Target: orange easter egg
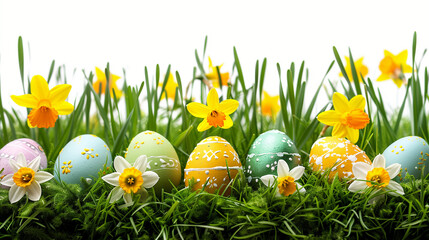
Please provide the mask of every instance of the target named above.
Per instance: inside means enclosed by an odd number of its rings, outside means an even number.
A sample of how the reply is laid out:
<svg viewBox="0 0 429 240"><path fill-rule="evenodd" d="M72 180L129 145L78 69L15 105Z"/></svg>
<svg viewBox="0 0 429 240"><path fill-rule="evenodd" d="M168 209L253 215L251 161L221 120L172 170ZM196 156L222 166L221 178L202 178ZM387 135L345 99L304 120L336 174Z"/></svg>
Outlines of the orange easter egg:
<svg viewBox="0 0 429 240"><path fill-rule="evenodd" d="M240 160L237 153L227 141L220 137L214 136L206 138L197 144L197 145L190 155L184 170L185 179L184 179L186 188L191 184L192 190L197 190L204 189L205 192L214 193L218 190L221 195L225 190L225 195L230 195L230 189L225 189L228 184L233 181L238 172L242 167Z"/></svg>
<svg viewBox="0 0 429 240"><path fill-rule="evenodd" d="M343 138L331 137L326 137L317 140L313 145L311 149L309 162L311 167L313 171L320 171L323 173L330 169L329 178L331 181L337 173L340 180L347 178L354 178L352 171L353 165L357 162L363 162L371 165L371 161L368 157L363 150L362 150L357 146L351 143L350 141Z"/></svg>

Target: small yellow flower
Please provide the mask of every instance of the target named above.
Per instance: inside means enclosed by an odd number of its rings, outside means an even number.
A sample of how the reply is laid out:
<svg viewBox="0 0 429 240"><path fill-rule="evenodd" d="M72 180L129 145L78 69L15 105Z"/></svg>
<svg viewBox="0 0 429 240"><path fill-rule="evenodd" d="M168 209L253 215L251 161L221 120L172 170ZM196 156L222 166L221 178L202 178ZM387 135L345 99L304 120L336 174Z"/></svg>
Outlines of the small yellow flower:
<svg viewBox="0 0 429 240"><path fill-rule="evenodd" d="M412 73L412 67L406 63L408 54L407 50L403 51L397 55L393 55L390 51L384 50L384 57L381 61L379 67L381 74L377 79L377 81L383 81L387 80L392 79L395 84L400 88L402 84L406 81L404 73Z"/></svg>
<svg viewBox="0 0 429 240"><path fill-rule="evenodd" d="M176 88L178 87L178 83L174 80L173 74L170 73L170 74L165 87L165 91L167 94L168 98L175 100ZM165 97L165 93L163 93L161 98L164 99ZM163 85L163 83L159 83L159 87L162 87Z"/></svg>
<svg viewBox="0 0 429 240"><path fill-rule="evenodd" d="M209 93L207 97L207 106L203 104L195 102L189 103L187 106L188 111L194 116L200 118L205 118L199 125L197 129L201 132L207 130L212 127L220 127L226 129L232 127L233 123L232 119L229 115L233 113L237 109L239 105L238 101L232 99L228 99L223 101L219 104L219 98L216 89L212 88Z"/></svg>
<svg viewBox="0 0 429 240"><path fill-rule="evenodd" d="M361 75L364 77L368 74L368 68L362 63L363 61L363 57L354 62L354 63L357 75L358 75L359 81L359 82L363 82ZM346 73L349 78L350 81L354 81L353 77L350 60L349 57L345 56L346 61L346 65L345 69ZM343 76L344 75L340 72L339 76Z"/></svg>
<svg viewBox="0 0 429 240"><path fill-rule="evenodd" d="M133 193L137 193L143 183L142 172L133 167L129 168L124 169L123 173L119 176L119 186L127 193L131 193L131 190Z"/></svg>
<svg viewBox="0 0 429 240"><path fill-rule="evenodd" d="M41 75L37 75L32 78L30 85L31 89L31 94L27 94L19 96L13 95L11 97L14 102L20 106L27 107L32 109L27 118L27 122L30 127L47 128L54 127L59 115L69 115L74 109L73 105L65 101L66 100L71 89L71 85L67 84L61 84L56 86L50 90L47 82Z"/></svg>
<svg viewBox="0 0 429 240"><path fill-rule="evenodd" d="M280 197L281 196L288 196L294 193L298 190L302 194L306 192L304 188L300 184L294 181L301 179L300 178L303 176L305 168L302 166L297 166L290 170L288 164L283 160L279 160L277 164L277 176L271 174L262 176L261 181L268 187L272 187L273 183L276 188L276 196Z"/></svg>
<svg viewBox="0 0 429 240"><path fill-rule="evenodd" d="M218 88L219 88L219 76L217 70L217 66L213 66L212 62L210 57L208 58L209 62L209 73L206 74L207 79L211 80L213 87ZM227 86L228 84L229 76L229 72L225 72L227 73L220 73L221 81L223 86ZM223 64L219 66L219 73L220 71L220 70Z"/></svg>
<svg viewBox="0 0 429 240"><path fill-rule="evenodd" d="M96 71L97 81L93 83L93 87L95 91L99 94L100 94L100 84L101 86L101 94L105 93L107 81L105 73L102 71L97 67L96 66ZM115 91L116 97L119 99L122 95L122 91L118 89L117 84L116 86L116 81L120 79L120 77L116 75L110 73L109 84L110 94L113 98L113 91Z"/></svg>
<svg viewBox="0 0 429 240"><path fill-rule="evenodd" d="M332 99L335 110L331 110L320 113L317 118L320 122L327 125L334 126L332 133L332 137L333 136L341 138L347 137L352 143L356 143L359 138L359 129L363 129L370 121L369 116L364 112L365 106L365 99L362 95L358 95L352 98L350 101L343 95L341 93L335 92Z"/></svg>
<svg viewBox="0 0 429 240"><path fill-rule="evenodd" d="M261 107L262 115L267 116L271 116L274 120L280 110L279 100L279 96L271 96L265 91L263 92L264 96L261 102Z"/></svg>

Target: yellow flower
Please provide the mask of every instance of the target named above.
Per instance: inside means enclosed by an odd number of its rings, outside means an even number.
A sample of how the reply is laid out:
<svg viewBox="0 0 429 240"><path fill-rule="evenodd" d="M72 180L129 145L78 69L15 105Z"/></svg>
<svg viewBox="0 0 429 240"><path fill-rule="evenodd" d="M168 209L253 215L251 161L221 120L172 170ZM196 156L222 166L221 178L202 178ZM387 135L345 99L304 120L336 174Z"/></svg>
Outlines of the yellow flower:
<svg viewBox="0 0 429 240"><path fill-rule="evenodd" d="M219 88L219 76L217 70L217 66L213 66L212 62L210 57L208 58L209 62L209 73L206 74L207 79L211 80L213 87L218 88ZM229 72L225 72L227 73L220 73L221 81L223 86L227 86L228 84L229 76ZM219 73L220 71L220 70L223 64L219 66Z"/></svg>
<svg viewBox="0 0 429 240"><path fill-rule="evenodd" d="M396 56L389 52L390 51L384 50L384 57L381 61L379 67L381 74L377 79L377 81L383 81L387 80L392 79L395 84L400 88L403 83L404 83L405 79L404 73L412 73L412 67L406 63L408 54L407 50L403 51Z"/></svg>
<svg viewBox="0 0 429 240"><path fill-rule="evenodd" d="M335 110L331 110L320 113L317 118L320 122L327 125L334 126L332 133L332 136L343 138L346 137L353 143L357 142L359 138L359 129L363 129L370 121L369 116L364 112L365 106L365 99L362 95L358 95L352 98L350 101L343 95L341 93L335 92L332 99Z"/></svg>
<svg viewBox="0 0 429 240"><path fill-rule="evenodd" d="M261 107L262 115L267 116L271 116L274 120L280 110L279 100L279 96L271 96L265 91L263 92L264 96L261 102Z"/></svg>
<svg viewBox="0 0 429 240"><path fill-rule="evenodd" d="M360 82L363 82L361 75L364 77L368 74L368 68L362 63L363 61L363 57L354 62L354 63L356 71L357 74ZM349 57L345 56L346 62L346 68L345 66L346 73L349 78L350 81L354 81L353 76L350 61ZM343 76L344 75L340 72L339 76Z"/></svg>
<svg viewBox="0 0 429 240"><path fill-rule="evenodd" d="M178 86L177 82L174 81L173 73L172 75L170 72L170 74L165 87L165 91L167 94L168 98L173 99L174 101L175 97L176 89ZM165 93L163 93L161 98L164 99L165 97ZM162 87L163 85L163 83L159 83L159 87Z"/></svg>
<svg viewBox="0 0 429 240"><path fill-rule="evenodd" d="M187 106L188 111L194 116L200 118L205 118L199 125L197 129L201 132L207 130L212 127L219 127L227 129L233 126L233 122L229 115L233 113L237 109L239 105L238 101L232 99L228 99L223 101L219 104L219 98L216 89L212 88L209 93L207 97L207 106L203 104L195 102L189 103Z"/></svg>
<svg viewBox="0 0 429 240"><path fill-rule="evenodd" d="M27 94L19 96L13 95L11 97L14 102L20 106L32 108L31 112L29 113L27 122L30 127L47 128L54 127L59 115L69 115L74 109L73 105L65 101L66 100L71 89L71 85L65 84L58 85L50 90L47 82L41 75L37 75L32 78L30 85L31 87L31 94Z"/></svg>
<svg viewBox="0 0 429 240"><path fill-rule="evenodd" d="M94 91L100 94L100 84L101 86L101 93L103 94L105 93L106 85L107 81L105 73L98 68L96 66L96 72L97 80L93 85ZM116 97L119 99L122 95L122 91L117 88L116 81L121 78L120 77L116 75L110 73L109 84L110 94L113 98L113 91L115 91Z"/></svg>

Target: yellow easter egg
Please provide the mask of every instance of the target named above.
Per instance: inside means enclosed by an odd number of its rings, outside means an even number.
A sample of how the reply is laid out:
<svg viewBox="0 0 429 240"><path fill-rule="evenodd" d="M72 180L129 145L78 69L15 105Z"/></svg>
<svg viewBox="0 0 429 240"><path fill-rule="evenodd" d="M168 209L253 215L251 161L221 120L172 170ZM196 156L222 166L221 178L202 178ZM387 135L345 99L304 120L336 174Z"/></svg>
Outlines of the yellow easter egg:
<svg viewBox="0 0 429 240"><path fill-rule="evenodd" d="M331 137L326 137L317 140L313 145L311 149L309 163L313 171L320 171L323 173L328 170L330 170L328 178L332 180L337 173L340 180L347 178L354 178L352 170L353 165L357 162L363 162L371 165L371 161L363 150L349 141L343 138Z"/></svg>
<svg viewBox="0 0 429 240"><path fill-rule="evenodd" d="M226 189L229 183L233 181L242 166L238 155L231 145L224 139L220 137L215 136L206 138L197 144L197 145L190 155L184 170L185 180L185 186L189 187L191 182L192 191L203 189L205 192L214 193L218 190L221 195L225 190L225 195L230 195L230 188Z"/></svg>

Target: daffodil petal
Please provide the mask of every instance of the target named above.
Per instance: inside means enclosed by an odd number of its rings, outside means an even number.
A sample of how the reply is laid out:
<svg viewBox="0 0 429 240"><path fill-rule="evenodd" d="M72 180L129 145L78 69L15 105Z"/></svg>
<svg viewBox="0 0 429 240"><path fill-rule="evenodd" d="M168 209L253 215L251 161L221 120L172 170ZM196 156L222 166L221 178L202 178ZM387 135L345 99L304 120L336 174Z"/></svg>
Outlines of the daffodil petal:
<svg viewBox="0 0 429 240"><path fill-rule="evenodd" d="M35 175L34 180L38 182L40 184L48 181L54 177L51 173L44 171L39 171L35 173Z"/></svg>
<svg viewBox="0 0 429 240"><path fill-rule="evenodd" d="M104 176L102 178L104 181L114 186L119 186L119 178L121 174L122 173L117 172L113 172L115 173L111 173Z"/></svg>
<svg viewBox="0 0 429 240"><path fill-rule="evenodd" d="M229 115L235 112L237 109L239 105L239 102L236 100L232 99L228 99L223 101L219 104L219 110L221 111L227 115Z"/></svg>
<svg viewBox="0 0 429 240"><path fill-rule="evenodd" d="M266 187L271 187L276 184L276 180L277 176L273 175L269 174L271 175L265 175L260 178L264 185L268 186Z"/></svg>
<svg viewBox="0 0 429 240"><path fill-rule="evenodd" d="M302 194L306 193L306 192L305 188L298 183L296 183L296 186L300 194Z"/></svg>
<svg viewBox="0 0 429 240"><path fill-rule="evenodd" d="M224 126L220 128L224 129L227 129L232 127L233 126L233 122L230 116L226 115L226 119L224 121Z"/></svg>
<svg viewBox="0 0 429 240"><path fill-rule="evenodd" d="M384 56L387 56L393 58L395 57L390 51L386 50L384 50Z"/></svg>
<svg viewBox="0 0 429 240"><path fill-rule="evenodd" d="M63 103L57 103L54 107L54 108L58 113L60 115L67 115L73 112L74 108L74 107L71 103L65 102L61 102Z"/></svg>
<svg viewBox="0 0 429 240"><path fill-rule="evenodd" d="M402 66L402 69L403 73L412 73L412 67L409 65L404 63Z"/></svg>
<svg viewBox="0 0 429 240"><path fill-rule="evenodd" d="M61 84L56 86L50 90L50 96L51 104L54 106L63 102L67 99L68 96L72 86L69 84Z"/></svg>
<svg viewBox="0 0 429 240"><path fill-rule="evenodd" d="M280 178L290 175L289 171L289 167L287 163L283 160L279 160L278 163L277 170L277 174L279 178Z"/></svg>
<svg viewBox="0 0 429 240"><path fill-rule="evenodd" d="M335 123L332 132L332 136L340 138L343 138L347 136L347 127L343 125L340 123Z"/></svg>
<svg viewBox="0 0 429 240"><path fill-rule="evenodd" d="M40 100L43 99L49 99L49 87L47 82L43 77L39 75L35 75L32 79L30 84L31 88L31 94L33 95Z"/></svg>
<svg viewBox="0 0 429 240"><path fill-rule="evenodd" d="M372 168L372 166L366 163L362 162L357 162L353 164L352 169L353 175L358 179L366 179L366 177L368 173Z"/></svg>
<svg viewBox="0 0 429 240"><path fill-rule="evenodd" d="M37 172L39 169L40 165L40 161L41 157L39 156L38 156L30 162L27 167L32 169L33 171Z"/></svg>
<svg viewBox="0 0 429 240"><path fill-rule="evenodd" d="M356 192L364 190L367 186L366 182L364 181L358 181L356 180L352 182L349 187L348 190L352 192Z"/></svg>
<svg viewBox="0 0 429 240"><path fill-rule="evenodd" d="M126 168L130 168L132 167L131 164L122 157L121 156L117 156L114 160L114 166L115 170L119 173L122 173Z"/></svg>
<svg viewBox="0 0 429 240"><path fill-rule="evenodd" d="M110 203L116 202L118 200L123 196L124 192L124 191L121 187L117 186L118 187L113 188L109 195L110 199Z"/></svg>
<svg viewBox="0 0 429 240"><path fill-rule="evenodd" d="M323 112L318 115L317 118L321 123L328 125L333 126L341 121L341 115L337 112L334 110L329 110L324 112Z"/></svg>
<svg viewBox="0 0 429 240"><path fill-rule="evenodd" d="M391 76L389 74L383 73L375 80L378 81L383 81L391 79Z"/></svg>
<svg viewBox="0 0 429 240"><path fill-rule="evenodd" d="M18 105L23 107L32 108L36 108L38 105L38 99L34 96L30 94L26 94L24 95L17 96L15 95L11 95L11 99Z"/></svg>
<svg viewBox="0 0 429 240"><path fill-rule="evenodd" d="M208 94L207 99L207 106L212 109L215 108L217 109L219 104L219 97L216 89L214 88L212 88Z"/></svg>
<svg viewBox="0 0 429 240"><path fill-rule="evenodd" d="M28 198L32 201L38 201L40 199L42 191L41 192L41 187L39 183L37 181L33 181L33 183L27 187L26 186L26 191Z"/></svg>
<svg viewBox="0 0 429 240"><path fill-rule="evenodd" d="M339 112L340 113L342 113L350 111L349 103L347 98L342 94L338 92L335 92L332 99L335 110Z"/></svg>
<svg viewBox="0 0 429 240"><path fill-rule="evenodd" d="M97 67L95 67L96 71L97 81L106 82L106 77L104 72Z"/></svg>
<svg viewBox="0 0 429 240"><path fill-rule="evenodd" d="M127 193L124 193L123 197L125 204L132 204L133 202L131 194Z"/></svg>
<svg viewBox="0 0 429 240"><path fill-rule="evenodd" d="M202 118L206 118L209 113L211 112L211 109L207 106L203 104L195 102L194 102L187 104L187 109L191 115L192 115L195 117Z"/></svg>
<svg viewBox="0 0 429 240"><path fill-rule="evenodd" d="M152 171L147 171L142 174L143 179L143 187L146 188L150 188L152 187L158 182L159 178L158 174Z"/></svg>
<svg viewBox="0 0 429 240"><path fill-rule="evenodd" d="M401 52L397 55L394 57L392 58L394 59L396 64L400 65L402 64L406 64L407 59L408 55L408 53L407 49Z"/></svg>
<svg viewBox="0 0 429 240"><path fill-rule="evenodd" d="M398 183L394 181L390 181L388 185L385 187L389 190L393 190L393 192L389 192L389 194L395 196L404 195L404 191L401 185Z"/></svg>
<svg viewBox="0 0 429 240"><path fill-rule="evenodd" d="M202 132L211 128L212 127L207 121L207 119L205 119L198 125L197 130L200 132Z"/></svg>
<svg viewBox="0 0 429 240"><path fill-rule="evenodd" d="M403 82L403 80L399 79L392 79L396 86L399 88L402 86Z"/></svg>
<svg viewBox="0 0 429 240"><path fill-rule="evenodd" d="M400 171L401 165L397 163L395 163L391 165L385 168L385 169L388 173L391 179L395 178L399 173L401 170Z"/></svg>
<svg viewBox="0 0 429 240"><path fill-rule="evenodd" d="M5 186L10 187L15 184L13 178L13 174L9 174L5 176L4 177L1 181L1 184Z"/></svg>
<svg viewBox="0 0 429 240"><path fill-rule="evenodd" d="M355 143L359 140L359 131L358 129L348 128L350 127L345 127L347 132L347 136L346 136L350 142L354 144Z"/></svg>
<svg viewBox="0 0 429 240"><path fill-rule="evenodd" d="M9 190L9 201L12 203L18 202L25 194L25 188L20 187L15 184L14 185L13 184Z"/></svg>
<svg viewBox="0 0 429 240"><path fill-rule="evenodd" d="M374 158L372 166L374 167L372 168L385 168L385 159L383 155L380 154L378 155Z"/></svg>
<svg viewBox="0 0 429 240"><path fill-rule="evenodd" d="M295 181L301 178L304 172L305 168L302 166L297 166L295 167L291 170L289 174L291 174L289 175L295 179Z"/></svg>
<svg viewBox="0 0 429 240"><path fill-rule="evenodd" d="M19 153L16 157L15 162L16 160L17 165L21 167L20 168L29 166L27 164L27 162L24 155L21 153Z"/></svg>
<svg viewBox="0 0 429 240"><path fill-rule="evenodd" d="M133 167L134 167L138 170L143 173L146 171L147 165L147 157L146 155L142 155L138 157L134 163Z"/></svg>
<svg viewBox="0 0 429 240"><path fill-rule="evenodd" d="M350 100L349 105L351 109L358 109L363 110L365 109L365 105L366 103L365 98L361 95L356 95Z"/></svg>

